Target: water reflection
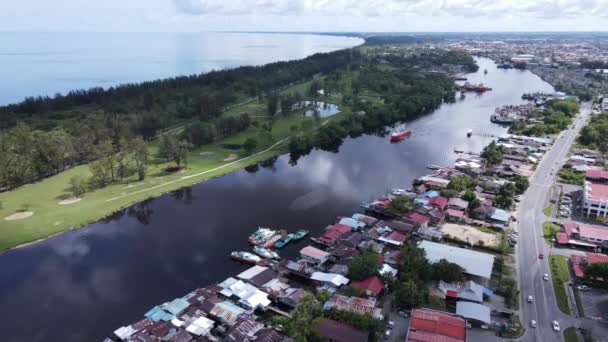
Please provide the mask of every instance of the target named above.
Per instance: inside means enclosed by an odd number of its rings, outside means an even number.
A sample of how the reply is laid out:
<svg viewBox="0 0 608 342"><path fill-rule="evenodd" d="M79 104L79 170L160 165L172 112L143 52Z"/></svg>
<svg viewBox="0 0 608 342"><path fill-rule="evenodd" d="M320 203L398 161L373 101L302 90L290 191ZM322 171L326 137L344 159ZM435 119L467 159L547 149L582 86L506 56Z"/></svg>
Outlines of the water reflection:
<svg viewBox="0 0 608 342"><path fill-rule="evenodd" d="M488 121L496 105L521 103L521 92L553 91L548 85L528 72L497 70L491 61L481 59L480 70L488 69L488 75L478 73L468 76L472 83L483 83L493 88L492 92L444 105L437 111L407 124L414 132L410 138L398 144L390 144L387 137L370 135L345 139L336 153L317 150L300 159L295 167L290 166L287 155L134 206L97 223L3 254L0 259L0 304L6 314L2 317L3 341L70 341L99 340L121 325L138 319L152 306L185 294L192 289L237 273L242 267L230 261L228 256L231 251L249 249L246 238L258 225L290 230L309 229L313 236L338 216L352 213L362 201L368 201L390 188L408 186L413 178L426 173L427 164L446 165L455 159L454 149L478 151L491 139L484 136L465 137L467 129L490 134L503 134L505 129ZM280 251L282 256L293 257L308 241L303 240ZM23 322L35 322L35 327Z"/></svg>

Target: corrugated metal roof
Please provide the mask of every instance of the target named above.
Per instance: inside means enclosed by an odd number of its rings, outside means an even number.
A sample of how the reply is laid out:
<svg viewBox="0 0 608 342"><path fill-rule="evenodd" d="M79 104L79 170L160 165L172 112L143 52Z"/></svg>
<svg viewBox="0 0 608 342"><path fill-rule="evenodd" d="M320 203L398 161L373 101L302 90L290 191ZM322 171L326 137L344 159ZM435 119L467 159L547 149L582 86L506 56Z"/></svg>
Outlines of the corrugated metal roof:
<svg viewBox="0 0 608 342"><path fill-rule="evenodd" d="M488 324L491 324L490 308L484 305L479 304L471 302L460 301L457 302L456 311L457 315L459 315L468 319L472 319L478 321Z"/></svg>
<svg viewBox="0 0 608 342"><path fill-rule="evenodd" d="M431 262L437 262L443 259L456 264L464 268L465 272L469 274L489 279L491 276L495 256L491 254L470 250L424 240L419 245L419 247L425 250L427 259Z"/></svg>

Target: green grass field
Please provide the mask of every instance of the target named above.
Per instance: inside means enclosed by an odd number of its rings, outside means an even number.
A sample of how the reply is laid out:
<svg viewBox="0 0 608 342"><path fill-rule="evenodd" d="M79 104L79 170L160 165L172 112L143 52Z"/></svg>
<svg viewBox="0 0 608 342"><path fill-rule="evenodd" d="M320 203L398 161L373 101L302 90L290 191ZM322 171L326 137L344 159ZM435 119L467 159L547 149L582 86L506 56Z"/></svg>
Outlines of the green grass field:
<svg viewBox="0 0 608 342"><path fill-rule="evenodd" d="M552 275L553 285L556 297L557 304L560 310L566 314L570 315L570 310L568 302L568 299L565 287L565 283L569 281L568 265L565 257L560 255L550 255L550 267Z"/></svg>
<svg viewBox="0 0 608 342"><path fill-rule="evenodd" d="M163 169L171 163L160 163L149 166L145 181L139 182L134 178L126 179L118 183L86 193L79 202L67 205L58 204L62 199L69 196L69 180L74 176L81 176L88 180L91 174L88 165L81 165L35 183L26 185L9 192L0 193L0 251L38 240L71 229L79 227L109 215L132 204L187 186L240 169L247 166L287 152L286 139L291 135L301 130L303 122L308 121L311 129L318 127L327 121L339 119L351 110L341 102L341 97L328 97L326 101L340 105L341 112L329 118L307 118L302 115L304 110L299 110L288 116L279 116L274 120L271 141L260 141L260 129L253 126L245 131L189 152L188 169L168 175ZM239 115L247 112L256 120L266 120L266 104L254 100L245 102L226 111L223 115ZM220 144L242 144L248 137L255 137L259 140L257 151L248 158L243 150L230 150L219 147ZM30 211L34 214L29 218L8 221L5 218L19 211ZM305 90L309 82L282 90L284 92ZM150 142L149 147L152 156L156 153L157 147L156 142ZM283 139L284 143L276 144Z"/></svg>
<svg viewBox="0 0 608 342"><path fill-rule="evenodd" d="M563 332L565 342L578 342L578 336L577 338L576 328L572 327L566 328Z"/></svg>
<svg viewBox="0 0 608 342"><path fill-rule="evenodd" d="M553 203L549 203L543 210L543 213L548 217L552 217L553 215L554 208L554 204Z"/></svg>

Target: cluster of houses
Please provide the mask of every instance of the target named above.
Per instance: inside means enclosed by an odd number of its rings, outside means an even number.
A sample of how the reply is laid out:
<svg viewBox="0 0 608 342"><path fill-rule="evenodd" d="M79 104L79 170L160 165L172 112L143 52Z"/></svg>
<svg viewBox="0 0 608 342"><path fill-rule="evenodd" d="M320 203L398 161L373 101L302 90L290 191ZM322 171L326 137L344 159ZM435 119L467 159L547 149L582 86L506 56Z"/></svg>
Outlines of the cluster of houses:
<svg viewBox="0 0 608 342"><path fill-rule="evenodd" d="M576 149L572 151L572 152L568 160L565 165L566 168L569 168L574 171L584 173L588 171L597 170L602 170L606 160L601 153L595 151L583 149Z"/></svg>

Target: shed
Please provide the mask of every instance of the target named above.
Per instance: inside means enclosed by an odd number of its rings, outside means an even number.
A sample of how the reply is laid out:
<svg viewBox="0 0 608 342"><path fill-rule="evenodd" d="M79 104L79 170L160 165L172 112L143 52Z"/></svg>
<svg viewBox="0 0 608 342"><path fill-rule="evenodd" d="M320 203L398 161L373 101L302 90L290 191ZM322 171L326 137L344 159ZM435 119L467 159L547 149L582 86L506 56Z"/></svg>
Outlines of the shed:
<svg viewBox="0 0 608 342"><path fill-rule="evenodd" d="M464 301L458 301L456 307L456 314L465 318L468 320L471 320L485 324L490 324L491 322L490 308L484 305L476 303Z"/></svg>

